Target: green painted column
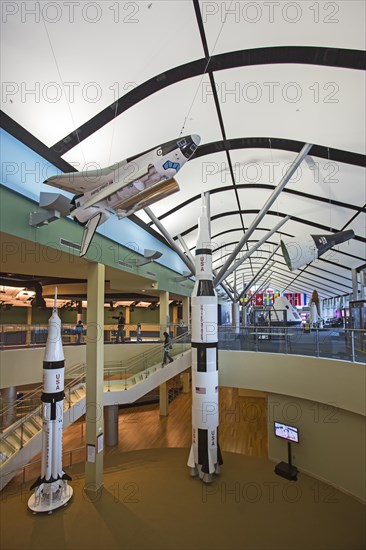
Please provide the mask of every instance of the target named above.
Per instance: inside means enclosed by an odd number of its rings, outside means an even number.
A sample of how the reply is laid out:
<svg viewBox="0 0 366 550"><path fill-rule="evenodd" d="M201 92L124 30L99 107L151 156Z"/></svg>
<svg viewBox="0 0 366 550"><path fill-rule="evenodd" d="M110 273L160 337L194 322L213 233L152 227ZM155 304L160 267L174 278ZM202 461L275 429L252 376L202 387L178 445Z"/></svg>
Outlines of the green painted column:
<svg viewBox="0 0 366 550"><path fill-rule="evenodd" d="M32 307L28 307L26 310L26 326L27 324L26 333L26 345L31 345L31 334L32 314Z"/></svg>
<svg viewBox="0 0 366 550"><path fill-rule="evenodd" d="M104 380L104 301L105 265L89 262L88 269L87 294L87 335L86 358L87 367L86 372L86 451L85 484L84 490L93 497L103 488L103 449L104 445L103 424L103 404L104 394L103 390Z"/></svg>
<svg viewBox="0 0 366 550"><path fill-rule="evenodd" d="M168 416L169 413L168 408L168 386L167 382L165 382L159 385L159 412L160 416Z"/></svg>
<svg viewBox="0 0 366 550"><path fill-rule="evenodd" d="M190 327L190 297L187 296L182 298L182 315L184 324L188 327Z"/></svg>
<svg viewBox="0 0 366 550"><path fill-rule="evenodd" d="M165 291L161 291L159 295L160 304L159 311L160 336L161 341L164 339L163 332L169 332L170 325L169 310L169 292Z"/></svg>
<svg viewBox="0 0 366 550"><path fill-rule="evenodd" d="M185 393L189 393L190 391L190 382L191 374L190 370L187 372L182 373L182 377L183 387L182 392Z"/></svg>

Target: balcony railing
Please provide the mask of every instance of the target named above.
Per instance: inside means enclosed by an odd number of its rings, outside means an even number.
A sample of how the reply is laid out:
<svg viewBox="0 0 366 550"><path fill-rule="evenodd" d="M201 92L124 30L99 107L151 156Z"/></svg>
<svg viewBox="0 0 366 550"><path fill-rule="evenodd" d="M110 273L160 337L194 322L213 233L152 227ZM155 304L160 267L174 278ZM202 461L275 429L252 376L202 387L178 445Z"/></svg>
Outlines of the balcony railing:
<svg viewBox="0 0 366 550"><path fill-rule="evenodd" d="M322 328L311 329L308 333L303 327L278 326L274 327L266 325L260 326L234 327L230 325L222 325L218 329L219 349L283 353L340 359L356 362L364 362L366 355L366 329ZM0 348L4 349L43 346L47 338L48 325L0 325ZM160 342L161 327L157 324L142 324L142 342L156 343ZM190 342L190 334L187 328L179 325L171 325L170 333L173 338L180 337L180 342ZM74 332L74 328L64 324L62 337L64 345L76 344L77 336ZM116 342L117 325L104 325L104 340L106 344ZM126 343L137 343L136 324L125 325L124 334ZM149 364L150 359L145 355L146 370ZM87 341L86 333L83 337L83 344ZM157 355L161 352L156 350ZM140 360L136 358L138 364Z"/></svg>
<svg viewBox="0 0 366 550"><path fill-rule="evenodd" d="M226 350L237 350L301 355L345 360L355 362L365 362L366 354L366 330L358 329L328 328L324 329L318 328L307 330L302 327L280 326L275 327L266 325L262 326L253 326L241 327L223 326L219 327L219 349Z"/></svg>
<svg viewBox="0 0 366 550"><path fill-rule="evenodd" d="M47 338L48 328L48 324L0 324L0 349L12 347L35 347L45 345ZM160 340L162 332L165 328L156 323L145 323L141 325L141 334L142 342L156 342ZM77 340L77 334L75 330L75 325L69 324L63 324L62 329L63 345L76 344ZM104 343L115 343L117 334L117 324L109 324L103 326ZM126 324L124 330L124 338L126 343L137 343L136 324ZM170 335L174 338L187 331L187 327L183 327L178 324L170 324ZM84 344L87 339L86 324L81 340Z"/></svg>

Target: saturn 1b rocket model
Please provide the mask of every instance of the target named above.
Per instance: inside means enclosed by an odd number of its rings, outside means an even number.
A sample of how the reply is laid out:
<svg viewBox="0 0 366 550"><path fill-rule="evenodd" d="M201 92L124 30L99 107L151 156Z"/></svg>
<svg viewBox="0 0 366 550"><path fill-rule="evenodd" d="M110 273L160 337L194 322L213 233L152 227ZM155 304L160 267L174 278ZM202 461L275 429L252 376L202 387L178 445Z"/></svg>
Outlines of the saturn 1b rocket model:
<svg viewBox="0 0 366 550"><path fill-rule="evenodd" d="M218 395L218 361L217 312L218 304L217 295L213 284L212 263L212 254L206 205L203 199L202 213L199 219L198 237L196 246L195 259L196 280L191 299L192 315L192 434L192 444L188 461L192 477L197 475L206 483L211 483L213 474L219 474L222 460L218 439L218 422L219 418Z"/></svg>
<svg viewBox="0 0 366 550"><path fill-rule="evenodd" d="M57 289L56 291L53 310L48 323L48 333L43 364L43 392L41 398L43 404L42 408L43 418L42 445L41 475L30 489L36 489L28 502L28 507L34 512L46 512L51 513L55 509L65 505L70 499L73 493L72 487L66 481L72 479L62 470L62 445L64 390L64 355L61 334L61 321L58 315L56 302L57 298Z"/></svg>

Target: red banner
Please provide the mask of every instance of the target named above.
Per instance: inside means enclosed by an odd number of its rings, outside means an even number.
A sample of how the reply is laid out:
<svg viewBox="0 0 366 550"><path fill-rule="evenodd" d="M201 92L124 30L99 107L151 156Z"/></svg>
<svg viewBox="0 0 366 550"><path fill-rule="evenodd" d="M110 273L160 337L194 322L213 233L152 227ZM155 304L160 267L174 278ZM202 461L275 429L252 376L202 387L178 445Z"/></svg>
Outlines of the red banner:
<svg viewBox="0 0 366 550"><path fill-rule="evenodd" d="M255 297L255 305L258 306L263 306L263 295L262 293L258 293Z"/></svg>

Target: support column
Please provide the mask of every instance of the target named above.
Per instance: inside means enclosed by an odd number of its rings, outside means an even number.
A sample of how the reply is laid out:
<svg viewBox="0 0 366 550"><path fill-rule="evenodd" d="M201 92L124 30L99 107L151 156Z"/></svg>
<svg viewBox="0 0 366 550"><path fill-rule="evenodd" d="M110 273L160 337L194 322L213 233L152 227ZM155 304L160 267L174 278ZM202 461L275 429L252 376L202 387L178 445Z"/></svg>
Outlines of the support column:
<svg viewBox="0 0 366 550"><path fill-rule="evenodd" d="M165 331L169 333L170 326L169 309L169 292L165 291L161 291L159 295L160 301L159 315L160 333L160 339L162 340L164 339L163 334Z"/></svg>
<svg viewBox="0 0 366 550"><path fill-rule="evenodd" d="M183 297L182 300L182 312L183 320L184 324L188 327L188 330L190 330L190 297Z"/></svg>
<svg viewBox="0 0 366 550"><path fill-rule="evenodd" d="M80 320L83 321L82 303L82 302L83 301L78 301L77 304L77 318L76 322L78 323Z"/></svg>
<svg viewBox="0 0 366 550"><path fill-rule="evenodd" d="M365 274L366 274L365 270L362 270L360 273L360 282L361 292L360 299L362 300L366 299L366 279Z"/></svg>
<svg viewBox="0 0 366 550"><path fill-rule="evenodd" d="M104 323L104 297L105 269L104 265L95 263L88 263L87 297L88 305L87 313L86 378L86 442L85 491L93 496L103 488L103 398L104 370L104 343L103 339Z"/></svg>
<svg viewBox="0 0 366 550"><path fill-rule="evenodd" d="M248 323L247 322L247 309L243 303L241 306L242 322L242 326L245 327L246 327Z"/></svg>
<svg viewBox="0 0 366 550"><path fill-rule="evenodd" d="M26 331L26 345L30 345L31 343L31 334L32 314L32 307L28 307L27 309L26 307L26 326L27 324Z"/></svg>
<svg viewBox="0 0 366 550"><path fill-rule="evenodd" d="M126 307L125 310L125 339L128 337L130 337L130 311L129 307Z"/></svg>
<svg viewBox="0 0 366 550"><path fill-rule="evenodd" d="M182 391L184 393L189 393L190 391L190 371L182 373L183 388Z"/></svg>
<svg viewBox="0 0 366 550"><path fill-rule="evenodd" d="M16 420L16 414L17 392L17 387L10 387L1 389L2 405L5 411L3 415L2 422L2 427L5 428L13 424Z"/></svg>
<svg viewBox="0 0 366 550"><path fill-rule="evenodd" d="M358 276L357 271L354 267L352 270L352 281L353 297L353 301L358 300Z"/></svg>
<svg viewBox="0 0 366 550"><path fill-rule="evenodd" d="M232 324L234 331L234 332L237 336L240 332L240 306L238 302L233 302L232 305Z"/></svg>
<svg viewBox="0 0 366 550"><path fill-rule="evenodd" d="M167 382L165 382L159 385L159 408L160 416L168 416L169 412L168 411L168 387Z"/></svg>
<svg viewBox="0 0 366 550"><path fill-rule="evenodd" d="M113 405L107 406L104 407L104 425L105 445L114 447L118 445L119 435L119 428L118 424L119 418L119 407L117 403Z"/></svg>
<svg viewBox="0 0 366 550"><path fill-rule="evenodd" d="M180 319L179 320L178 313L178 306L176 305L174 305L172 309L172 323L175 325L177 325Z"/></svg>

